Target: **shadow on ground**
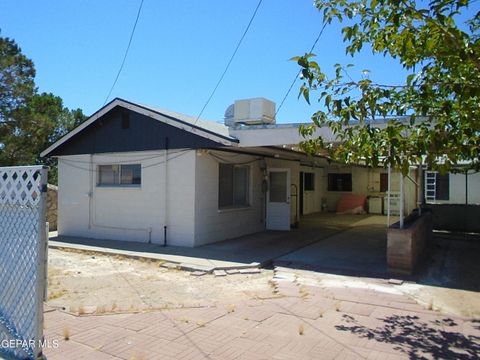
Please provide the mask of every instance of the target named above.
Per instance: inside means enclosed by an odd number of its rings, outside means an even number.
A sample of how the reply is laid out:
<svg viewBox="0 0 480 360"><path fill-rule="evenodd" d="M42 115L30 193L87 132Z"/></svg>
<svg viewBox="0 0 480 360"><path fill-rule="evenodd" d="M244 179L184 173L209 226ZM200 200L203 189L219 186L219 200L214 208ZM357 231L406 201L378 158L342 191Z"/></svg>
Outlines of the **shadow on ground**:
<svg viewBox="0 0 480 360"><path fill-rule="evenodd" d="M252 264L268 265L275 259L294 252L307 246L341 233L350 228L359 221L369 219L369 215L340 215L325 213L319 213L305 216L302 220L301 227L288 232L282 231L266 231L193 248L134 242L66 236L51 237L50 240L60 243L78 245L83 245L125 251L177 256L187 258L182 261L194 263L196 259L207 259L219 262L229 262L247 265Z"/></svg>
<svg viewBox="0 0 480 360"><path fill-rule="evenodd" d="M427 249L427 254L423 263L419 268L416 278L417 283L425 285L473 291L480 291L480 235L445 233L434 233L433 241Z"/></svg>
<svg viewBox="0 0 480 360"><path fill-rule="evenodd" d="M432 321L425 321L414 315L404 315L406 316L393 315L378 319L384 322L382 326L372 328L358 324L357 320L353 317L348 315L344 315L343 319L348 325L336 325L335 328L339 331L351 332L359 337L377 341L383 343L394 345L396 350L403 352L412 359L424 358L447 359L477 359L480 352L480 337L472 335L468 335L458 332L459 328L457 323L453 320L449 318Z"/></svg>
<svg viewBox="0 0 480 360"><path fill-rule="evenodd" d="M86 245L136 253L155 254L159 257L166 256L167 261L207 265L214 268L239 267L249 265L266 267L272 264L295 269L303 269L332 274L387 279L393 276L387 272L386 216L365 215L338 215L331 213L317 213L304 216L299 228L289 232L275 231L266 231L220 242L192 248L120 241L103 240L61 236L50 240L66 244ZM427 255L415 276L394 276L406 280L413 280L419 284L480 292L480 235L461 235L436 233L432 243L426 251Z"/></svg>

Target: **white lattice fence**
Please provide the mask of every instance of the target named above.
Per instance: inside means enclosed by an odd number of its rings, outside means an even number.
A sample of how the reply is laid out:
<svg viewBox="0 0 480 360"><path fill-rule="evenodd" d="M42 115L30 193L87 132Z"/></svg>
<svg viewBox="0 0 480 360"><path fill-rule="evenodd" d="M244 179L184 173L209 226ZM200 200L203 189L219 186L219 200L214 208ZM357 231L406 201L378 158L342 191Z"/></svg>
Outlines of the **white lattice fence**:
<svg viewBox="0 0 480 360"><path fill-rule="evenodd" d="M23 166L21 167L0 167L0 347L0 355L12 357L19 359L37 359L41 357L41 342L43 338L43 297L46 285L45 278L45 266L46 240L45 225L46 217L45 210L46 198L47 168L40 166Z"/></svg>

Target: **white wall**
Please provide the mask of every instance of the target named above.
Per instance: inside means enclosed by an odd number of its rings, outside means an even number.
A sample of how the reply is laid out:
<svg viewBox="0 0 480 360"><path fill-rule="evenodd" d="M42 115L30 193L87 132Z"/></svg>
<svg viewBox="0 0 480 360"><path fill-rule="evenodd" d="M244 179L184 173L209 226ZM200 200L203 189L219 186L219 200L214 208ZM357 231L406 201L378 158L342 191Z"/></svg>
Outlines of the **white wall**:
<svg viewBox="0 0 480 360"><path fill-rule="evenodd" d="M299 187L299 162L276 159L264 159L260 157L216 151L209 152L233 163L250 163L250 206L242 209L218 210L218 160L206 151L189 150L181 152L170 152L167 170L168 176L166 196L164 186L165 166L164 161L165 151L89 155L64 156L59 159L59 223L58 227L60 235L143 242L163 243L163 226L167 224L167 241L168 245L189 246L197 246L265 230L265 198L262 189L263 171L260 166L279 168L290 168L292 183ZM142 183L140 187L113 187L97 186L97 166L103 164L120 164L142 163ZM291 223L295 220L298 198L291 198ZM322 181L319 175L317 181Z"/></svg>
<svg viewBox="0 0 480 360"><path fill-rule="evenodd" d="M438 200L434 203L441 204L465 204L466 197L465 174L463 173L449 173L449 200ZM475 173L472 171L470 171L468 177L468 183L467 187L468 195L468 204L480 204L480 172Z"/></svg>
<svg viewBox="0 0 480 360"><path fill-rule="evenodd" d="M195 246L223 240L265 230L264 215L264 196L262 189L263 172L260 168L261 161L256 157L217 151L207 151L197 150L195 173L196 182L195 201ZM224 162L242 164L249 163L250 169L250 206L244 208L219 210L218 205L219 177L219 162Z"/></svg>
<svg viewBox="0 0 480 360"><path fill-rule="evenodd" d="M254 156L217 151L202 151L197 151L196 173L195 210L195 246L237 237L265 230L265 195L262 191L262 181L264 177L261 164L267 168L289 168L291 172L291 183L299 187L299 162L279 159L263 158ZM250 169L250 206L245 208L218 210L218 174L220 162L225 162L241 164L249 163ZM295 222L295 214L298 208L298 198L291 197L291 223Z"/></svg>
<svg viewBox="0 0 480 360"><path fill-rule="evenodd" d="M89 185L90 181L89 168L89 155L77 155L65 157L68 161L63 161L63 157L58 159L58 223L57 227L59 235L88 236L89 214Z"/></svg>
<svg viewBox="0 0 480 360"><path fill-rule="evenodd" d="M239 146L242 147L267 146L281 146L287 144L297 144L305 139L299 132L299 124L277 124L275 125L269 125L247 126L240 128L229 128L230 135L235 137L240 140ZM335 137L330 128L325 126L323 127L317 128L312 138L322 137L326 141L334 141Z"/></svg>
<svg viewBox="0 0 480 360"><path fill-rule="evenodd" d="M325 195L328 207L328 211L336 211L336 205L342 194L354 194L368 196L378 196L382 197L386 196L386 192L380 192L380 173L387 173L387 169L375 169L362 167L333 165L326 168L324 174L324 186L326 191ZM352 192L344 192L328 191L328 173L352 173ZM404 181L405 200L404 204L405 214L410 213L413 209L417 207L416 185L406 177ZM391 183L391 192L400 192L400 174L392 170ZM414 181L419 182L416 178L416 171L411 171L409 175Z"/></svg>
<svg viewBox="0 0 480 360"><path fill-rule="evenodd" d="M168 245L193 246L194 232L195 153L195 151L175 151L170 151L167 169L165 167L165 151L160 151L94 155L63 156L59 160L59 235L65 235L144 242L163 243L164 237L164 225L167 225L167 241ZM142 183L140 187L115 187L97 186L97 164L127 164L140 163L142 167ZM167 189L165 193L165 170L168 174Z"/></svg>
<svg viewBox="0 0 480 360"><path fill-rule="evenodd" d="M284 160L282 159L266 158L267 168L289 168L291 175L291 184L295 186L299 192L300 186L299 180L300 174L300 162L296 161ZM296 215L300 216L299 203L299 196L295 197L291 197L290 206L290 214L291 224L295 223ZM291 193L293 193L293 188L291 188Z"/></svg>
<svg viewBox="0 0 480 360"><path fill-rule="evenodd" d="M300 171L307 173L314 173L315 180L315 184L314 191L304 191L303 210L304 215L321 211L322 199L325 196L327 188L326 179L324 169L316 167L301 166Z"/></svg>
<svg viewBox="0 0 480 360"><path fill-rule="evenodd" d="M298 144L306 139L299 133L299 125L310 125L313 123L306 123L302 124L298 123L290 123L288 124L256 125L229 128L229 134L240 140L239 146L242 147L267 146L282 146L286 144ZM314 132L310 138L314 139L320 137L326 142L336 142L340 141L328 126L322 126L316 128ZM387 122L379 121L375 122L374 126L381 129L387 127Z"/></svg>

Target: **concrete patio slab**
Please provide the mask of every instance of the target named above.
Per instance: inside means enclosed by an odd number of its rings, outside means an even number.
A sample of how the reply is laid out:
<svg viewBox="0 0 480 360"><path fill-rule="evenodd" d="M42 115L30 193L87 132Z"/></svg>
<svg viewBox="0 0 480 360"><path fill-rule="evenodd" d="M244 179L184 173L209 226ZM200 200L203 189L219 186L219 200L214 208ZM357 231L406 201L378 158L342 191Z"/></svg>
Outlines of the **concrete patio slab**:
<svg viewBox="0 0 480 360"><path fill-rule="evenodd" d="M280 257L276 259L275 264L290 265L299 267L303 266L312 269L341 274L345 274L387 277L386 250L386 230L385 217L377 216L372 216L356 222L350 227L321 241L316 242L301 249Z"/></svg>
<svg viewBox="0 0 480 360"><path fill-rule="evenodd" d="M339 215L328 213L318 213L303 217L300 228L289 231L266 231L250 235L193 248L166 246L155 244L110 240L63 236L52 233L49 240L49 248L68 249L97 252L113 255L152 259L172 264L172 267L190 271L200 271L211 272L215 270L242 269L257 268L268 265L275 259L292 253L309 245L341 233L360 224L364 221L377 224L383 224L386 220L384 216L361 215Z"/></svg>

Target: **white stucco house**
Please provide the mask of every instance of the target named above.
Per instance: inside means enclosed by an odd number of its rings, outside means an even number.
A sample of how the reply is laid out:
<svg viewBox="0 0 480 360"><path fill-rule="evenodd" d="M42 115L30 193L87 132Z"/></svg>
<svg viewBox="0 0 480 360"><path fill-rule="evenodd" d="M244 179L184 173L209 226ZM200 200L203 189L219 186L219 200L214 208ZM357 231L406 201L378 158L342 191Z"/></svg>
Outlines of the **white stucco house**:
<svg viewBox="0 0 480 360"><path fill-rule="evenodd" d="M370 212L385 213L385 198L388 182L393 195L399 191L398 174L393 173L388 181L387 170L345 166L333 163L323 157L309 157L295 146L302 140L298 133L298 124L274 124L275 104L262 98L238 101L226 111L225 125L135 103L117 98L99 110L81 125L42 152L41 156L58 158L59 183L58 224L59 235L143 242L192 247L262 231L267 229L288 231L301 216L318 211L335 211L338 199L345 194L356 194L371 198ZM405 182L404 212L408 213L417 206L419 199L417 186L420 182L416 169L412 168L409 181ZM442 186L433 196L433 200L446 201L450 198L463 196L455 185L457 180L453 178L446 186L445 179L436 179L435 188ZM480 176L476 176L472 188L480 189ZM317 131L327 138L332 136L326 128ZM391 200L391 210L398 211L398 204ZM480 194L477 190L473 200L480 203ZM445 197L445 186L454 188Z"/></svg>

